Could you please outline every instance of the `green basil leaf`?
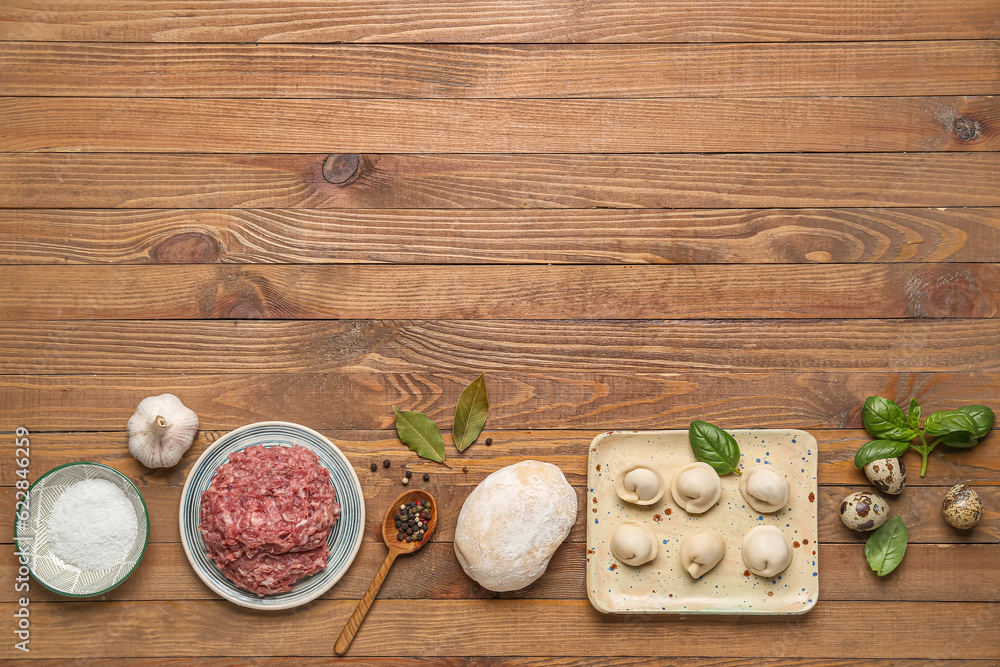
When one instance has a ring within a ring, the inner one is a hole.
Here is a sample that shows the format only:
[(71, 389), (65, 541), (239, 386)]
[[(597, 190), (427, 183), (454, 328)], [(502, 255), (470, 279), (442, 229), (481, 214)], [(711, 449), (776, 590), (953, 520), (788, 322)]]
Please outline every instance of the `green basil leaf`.
[(486, 422), (489, 406), (487, 391), (483, 373), (478, 378), (471, 383), (463, 390), (456, 407), (453, 429), (453, 438), (457, 449), (461, 452), (474, 442), (481, 432)]
[(696, 420), (690, 424), (689, 433), (689, 440), (696, 459), (709, 465), (721, 475), (733, 472), (739, 473), (738, 466), (740, 455), (739, 447), (735, 439), (726, 431), (710, 423)]
[(416, 411), (400, 411), (393, 405), (396, 429), (400, 440), (420, 457), (442, 463), (445, 459), (445, 451), (443, 439), (440, 431), (434, 421), (424, 414)]
[(966, 413), (955, 410), (953, 411), (942, 411), (933, 413), (925, 420), (925, 433), (933, 437), (965, 433), (974, 438), (979, 429), (975, 420)]
[(872, 533), (866, 542), (864, 552), (869, 565), (878, 576), (885, 576), (894, 570), (901, 562), (904, 556), (907, 544), (908, 534), (905, 521), (901, 516), (896, 516)]
[(856, 454), (854, 461), (856, 468), (861, 469), (870, 462), (882, 459), (895, 458), (903, 454), (910, 446), (910, 442), (905, 442), (886, 440), (876, 440), (863, 445)]
[(975, 423), (977, 427), (975, 434), (978, 439), (984, 439), (993, 427), (995, 422), (995, 414), (990, 408), (984, 405), (969, 405), (958, 408), (957, 411), (967, 414)]
[(914, 397), (911, 399), (907, 413), (907, 423), (911, 429), (919, 431), (920, 427), (921, 407)]
[(870, 396), (865, 401), (862, 412), (864, 427), (875, 438), (888, 440), (907, 441), (911, 440), (919, 435), (917, 431), (911, 428), (901, 408), (893, 401), (877, 396)]
[(979, 440), (974, 434), (968, 432), (961, 431), (941, 436), (938, 442), (956, 448), (969, 448), (977, 444)]

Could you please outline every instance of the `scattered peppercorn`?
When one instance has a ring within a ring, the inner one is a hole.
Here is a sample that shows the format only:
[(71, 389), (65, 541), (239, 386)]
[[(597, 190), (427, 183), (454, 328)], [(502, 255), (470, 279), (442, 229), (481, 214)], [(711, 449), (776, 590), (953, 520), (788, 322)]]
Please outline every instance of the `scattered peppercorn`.
[(407, 485), (409, 482), (409, 478), (407, 477), (403, 477), (402, 479), (402, 483), (403, 485)]
[(406, 472), (405, 470), (405, 476), (407, 479), (411, 478), (412, 475), (412, 471), (407, 470)]
[(370, 468), (372, 472), (376, 472), (377, 470), (377, 466), (375, 462), (371, 463)]
[(463, 473), (468, 472), (468, 468), (467, 466), (463, 466), (462, 469)]
[(491, 446), (493, 441), (491, 437), (487, 437), (485, 443), (487, 446)]
[(384, 468), (389, 468), (391, 464), (390, 460), (386, 459), (385, 459), (382, 464)]
[(430, 477), (429, 474), (430, 473), (424, 473), (423, 476), (423, 481), (428, 481)]

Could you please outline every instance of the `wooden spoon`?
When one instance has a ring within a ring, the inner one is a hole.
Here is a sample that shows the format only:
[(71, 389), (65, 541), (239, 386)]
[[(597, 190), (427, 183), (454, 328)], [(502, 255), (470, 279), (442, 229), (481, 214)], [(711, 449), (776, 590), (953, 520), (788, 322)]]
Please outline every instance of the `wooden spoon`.
[[(428, 542), (436, 526), (437, 520), (437, 508), (433, 497), (424, 490), (414, 489), (401, 494), (386, 511), (382, 524), (382, 537), (389, 550), (387, 557), (353, 613), (347, 622), (334, 647), (336, 655), (344, 655), (365, 617), (380, 588), (397, 556), (415, 552)], [(394, 515), (400, 511), (399, 507), (407, 502), (416, 502), (426, 500), (430, 502), (431, 516), (425, 528), (423, 537), (418, 541), (407, 542), (396, 539), (398, 531), (395, 525)]]

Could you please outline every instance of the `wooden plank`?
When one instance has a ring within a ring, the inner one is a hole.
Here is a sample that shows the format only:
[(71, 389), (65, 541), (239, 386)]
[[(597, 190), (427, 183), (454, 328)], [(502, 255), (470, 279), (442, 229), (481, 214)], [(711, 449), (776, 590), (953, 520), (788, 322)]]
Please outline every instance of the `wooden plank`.
[(552, 319), (839, 318), (850, 319), (915, 317), (994, 318), (1000, 309), (1000, 264), (953, 264), (654, 266), (493, 266), (261, 265), (55, 266), (0, 266), (0, 284), (19, 285), (17, 291), (0, 292), (0, 311), (7, 320), (65, 319), (358, 319), (423, 317), (437, 319)]
[[(474, 662), (464, 657), (436, 658), (433, 663), (446, 667), (461, 667), (471, 664), (482, 667), (647, 667), (650, 658), (590, 656), (583, 658), (530, 656), (524, 657), (477, 657)], [(220, 667), (288, 665), (311, 667), (330, 665), (330, 657), (316, 658), (268, 656), (270, 657), (212, 658), (212, 665)], [(420, 657), (395, 656), (387, 658), (337, 656), (337, 665), (359, 665), (363, 667), (426, 667), (427, 660)], [(765, 667), (844, 667), (844, 661), (839, 659), (785, 658), (756, 658), (753, 664)], [(685, 657), (684, 664), (691, 667), (741, 667), (746, 664), (744, 658)], [(927, 664), (926, 660), (890, 660), (865, 660), (866, 667), (920, 667)], [(41, 659), (25, 660), (11, 659), (4, 663), (13, 667), (63, 667), (66, 661)], [(995, 661), (987, 660), (935, 660), (936, 665), (970, 667), (995, 667)], [(163, 658), (128, 658), (130, 667), (158, 667), (164, 663)], [(108, 666), (111, 661), (101, 658), (88, 659), (74, 658), (74, 667)], [(168, 663), (173, 667), (184, 667), (188, 665), (203, 664), (203, 658), (171, 658)], [(672, 664), (673, 655), (659, 657), (663, 664)]]
[[(893, 514), (903, 516), (907, 523), (909, 544), (988, 544), (1000, 541), (1000, 513), (995, 508), (1000, 507), (1000, 486), (980, 485), (976, 487), (985, 507), (983, 515), (975, 529), (967, 531), (955, 530), (944, 521), (941, 512), (941, 504), (954, 479), (944, 486), (916, 486), (905, 489), (903, 495), (888, 500)], [(433, 494), (439, 511), (439, 521), (434, 540), (446, 542), (453, 541), (456, 521), (463, 503), (475, 486), (474, 475), (458, 472), (446, 473), (436, 472), (429, 483), (418, 482), (414, 484)], [(823, 544), (840, 543), (862, 547), (870, 534), (851, 531), (844, 526), (839, 517), (839, 505), (848, 494), (862, 490), (871, 491), (871, 485), (857, 483), (850, 486), (820, 485), (817, 492), (819, 542)], [(150, 518), (150, 543), (179, 543), (178, 509), (181, 495), (181, 486), (146, 486), (142, 490)], [(376, 532), (381, 515), (403, 489), (402, 484), (390, 485), (364, 485), (367, 522), (364, 541), (381, 543), (381, 534)], [(0, 526), (3, 543), (12, 544), (16, 500), (14, 487), (0, 487), (0, 496), (5, 511), (0, 517)], [(589, 521), (586, 505), (586, 482), (575, 486), (581, 509), (567, 539), (571, 542), (586, 542), (586, 525)], [(370, 473), (361, 478), (365, 480), (372, 478)]]
[(321, 211), (304, 209), (0, 210), (0, 264), (297, 263), (584, 263), (588, 264), (739, 263), (1000, 262), (1000, 208), (868, 209), (809, 209), (623, 210), (609, 209), (465, 210), (459, 209), (339, 210)]
[(852, 41), (856, 40), (987, 39), (1000, 35), (1000, 13), (993, 0), (973, 0), (948, 8), (933, 0), (912, 0), (904, 9), (858, 0), (785, 1), (719, 0), (614, 0), (594, 5), (564, 0), (515, 0), (499, 5), (417, 0), (339, 3), (332, 5), (293, 0), (279, 3), (272, 0), (203, 0), (196, 5), (178, 0), (139, 5), (123, 0), (33, 0), (3, 7), (4, 40), (20, 41), (171, 42), (515, 42), (689, 42)]
[(962, 40), (942, 41), (770, 44), (602, 44), (505, 45), (335, 44), (141, 44), (38, 42), (0, 42), (0, 71), (4, 72), (4, 94), (12, 96), (326, 98), (516, 98), (655, 97), (988, 95), (1000, 93), (996, 73), (1000, 60), (996, 41)]
[[(790, 655), (847, 658), (933, 658), (960, 655), (973, 659), (991, 659), (1000, 652), (1000, 635), (986, 631), (1000, 621), (1000, 605), (993, 603), (822, 602), (806, 615), (705, 619), (662, 615), (636, 622), (636, 617), (600, 616), (587, 601), (468, 600), (462, 601), (382, 600), (375, 603), (350, 649), (351, 656), (388, 655), (430, 656), (460, 652), (465, 656), (494, 655), (502, 645), (506, 655), (659, 655), (667, 645), (671, 656), (701, 655), (709, 649), (730, 657)], [(88, 602), (76, 604), (37, 603), (31, 606), (31, 626), (46, 629), (31, 636), (31, 655), (38, 658), (139, 657), (161, 656), (332, 655), (331, 628), (339, 628), (354, 609), (354, 601), (317, 601), (303, 608), (279, 614), (264, 614), (219, 601)], [(433, 628), (448, 628), (447, 641), (437, 632), (413, 632), (401, 646), (398, 628), (416, 618)], [(6, 603), (0, 606), (0, 614), (10, 618), (16, 606)], [(4, 658), (19, 657), (9, 642), (0, 654)], [(884, 637), (906, 635), (906, 642), (886, 642)]]
[[(501, 320), (464, 320), (456, 323), (433, 320), (228, 320), (183, 321), (109, 320), (0, 322), (0, 374), (25, 375), (76, 374), (110, 375), (162, 373), (187, 374), (303, 373), (512, 372), (602, 372), (612, 367), (617, 372), (761, 371), (810, 372), (944, 372), (966, 367), (1000, 372), (1000, 323), (993, 319), (907, 320), (610, 320), (585, 321)], [(940, 342), (928, 347), (928, 339)]]
[(328, 155), (138, 155), (119, 153), (0, 153), (0, 199), (6, 208), (262, 208), (285, 207), (334, 208), (576, 208), (885, 207), (1000, 206), (1000, 153), (911, 154), (525, 155), (362, 155), (357, 170), (341, 185), (326, 181), (322, 167)]
[(385, 153), (542, 153), (869, 152), (998, 150), (1000, 133), (991, 129), (1000, 125), (1000, 97), (954, 97), (612, 100), (298, 100), (41, 98), (0, 97), (0, 151), (71, 151), (157, 153)]
[[(596, 430), (516, 431), (494, 430), (490, 424), (478, 444), (460, 455), (451, 451), (450, 436), (443, 421), (452, 469), (421, 460), (405, 450), (394, 431), (323, 430), (351, 461), (359, 478), (366, 487), (398, 487), (404, 466), (418, 475), (427, 472), (434, 484), (470, 485), (480, 483), (487, 475), (504, 466), (529, 458), (556, 464), (573, 484), (586, 484), (588, 445), (596, 434)], [(141, 487), (182, 485), (194, 462), (223, 431), (201, 431), (179, 465), (167, 470), (151, 471), (129, 455), (123, 422), (118, 432), (34, 433), (30, 435), (30, 480), (59, 465), (80, 460), (94, 461), (116, 468)], [(934, 452), (925, 478), (918, 477), (919, 457), (913, 452), (903, 458), (909, 468), (907, 486), (948, 486), (959, 480), (972, 485), (1000, 486), (1000, 448), (993, 445), (998, 433), (979, 446), (967, 449), (937, 448)], [(853, 465), (853, 458), (858, 449), (872, 438), (860, 429), (809, 429), (818, 441), (818, 477), (821, 484), (846, 486), (867, 484), (866, 479)], [(17, 480), (16, 467), (0, 465), (0, 486), (14, 486)], [(5, 447), (9, 454), (5, 460), (14, 461), (14, 442), (12, 437)], [(384, 470), (380, 463), (387, 458), (396, 466)], [(486, 437), (494, 439), (491, 447), (483, 444)], [(369, 467), (372, 462), (379, 464), (374, 474)]]
[[(727, 428), (861, 428), (861, 406), (868, 395), (880, 395), (899, 401), (915, 397), (929, 409), (945, 411), (1000, 395), (1000, 373), (955, 371), (950, 373), (761, 373), (734, 372), (661, 374), (613, 373), (490, 373), (487, 380), (491, 401), (489, 429), (645, 429), (686, 428), (695, 416)], [(473, 377), (468, 373), (343, 374), (299, 373), (292, 374), (200, 375), (145, 374), (121, 376), (0, 376), (0, 416), (5, 424), (24, 427), (31, 431), (120, 431), (142, 397), (172, 392), (199, 414), (202, 429), (223, 431), (263, 419), (299, 422), (316, 429), (392, 429), (392, 406), (424, 412), (448, 428), (460, 393)]]
[[(938, 545), (910, 544), (896, 576), (880, 578), (865, 567), (862, 550), (855, 545), (824, 544), (821, 549), (820, 600), (972, 602), (1000, 602), (1000, 574), (993, 565), (1000, 557), (1000, 544), (960, 545)], [(465, 575), (455, 556), (452, 542), (432, 541), (415, 557), (398, 560), (379, 593), (378, 600), (422, 599), (431, 600), (491, 599), (496, 598), (586, 600), (587, 594), (584, 573), (586, 566), (586, 543), (567, 543), (557, 550), (544, 575), (529, 587), (509, 593), (491, 593)], [(139, 568), (124, 584), (104, 596), (108, 601), (219, 599), (195, 574), (179, 543), (157, 543), (150, 545)], [(363, 544), (350, 570), (321, 600), (359, 600), (385, 557), (386, 548), (374, 540)], [(11, 548), (0, 550), (0, 574), (10, 581), (14, 580), (18, 562)], [(29, 582), (31, 602), (74, 602)], [(0, 589), (0, 602), (15, 602), (26, 593), (11, 586)]]

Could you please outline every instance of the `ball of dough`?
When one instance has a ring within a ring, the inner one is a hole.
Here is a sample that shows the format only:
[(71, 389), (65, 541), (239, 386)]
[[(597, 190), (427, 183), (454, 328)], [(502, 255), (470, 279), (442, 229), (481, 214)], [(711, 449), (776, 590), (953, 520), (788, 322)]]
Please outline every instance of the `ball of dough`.
[(485, 588), (499, 592), (516, 590), (527, 586), (543, 574), (553, 553), (568, 535), (575, 521), (577, 512), (577, 495), (558, 467), (548, 463), (528, 460), (497, 470), (476, 487), (463, 504), (457, 521), (454, 545), (456, 556), (467, 574)]
[(618, 475), (615, 481), (615, 489), (621, 499), (627, 502), (639, 505), (653, 505), (662, 498), (666, 486), (658, 469), (650, 464), (636, 463), (623, 469)]
[(613, 533), (610, 544), (612, 555), (618, 560), (628, 565), (637, 566), (644, 564), (654, 559), (657, 553), (658, 546), (656, 536), (650, 528), (642, 523), (634, 521), (626, 521), (618, 526)]
[(708, 464), (701, 462), (696, 462), (684, 466), (674, 474), (671, 483), (671, 493), (676, 503), (687, 512), (694, 514), (700, 514), (705, 512), (717, 503), (721, 495), (722, 487), (721, 480), (717, 472)]
[(682, 541), (679, 554), (682, 566), (691, 576), (697, 579), (715, 567), (721, 560), (725, 552), (726, 546), (724, 537), (719, 531), (706, 527), (698, 530), (686, 536)]
[(740, 478), (740, 490), (746, 501), (757, 511), (763, 513), (770, 513), (777, 512), (788, 504), (789, 494), (789, 485), (786, 478), (771, 466), (762, 464), (750, 468), (743, 473)]
[(749, 570), (756, 575), (766, 577), (773, 577), (779, 574), (787, 568), (791, 561), (792, 555), (792, 548), (788, 539), (780, 529), (774, 526), (758, 526), (745, 535), (742, 545), (742, 554), (743, 560)]

